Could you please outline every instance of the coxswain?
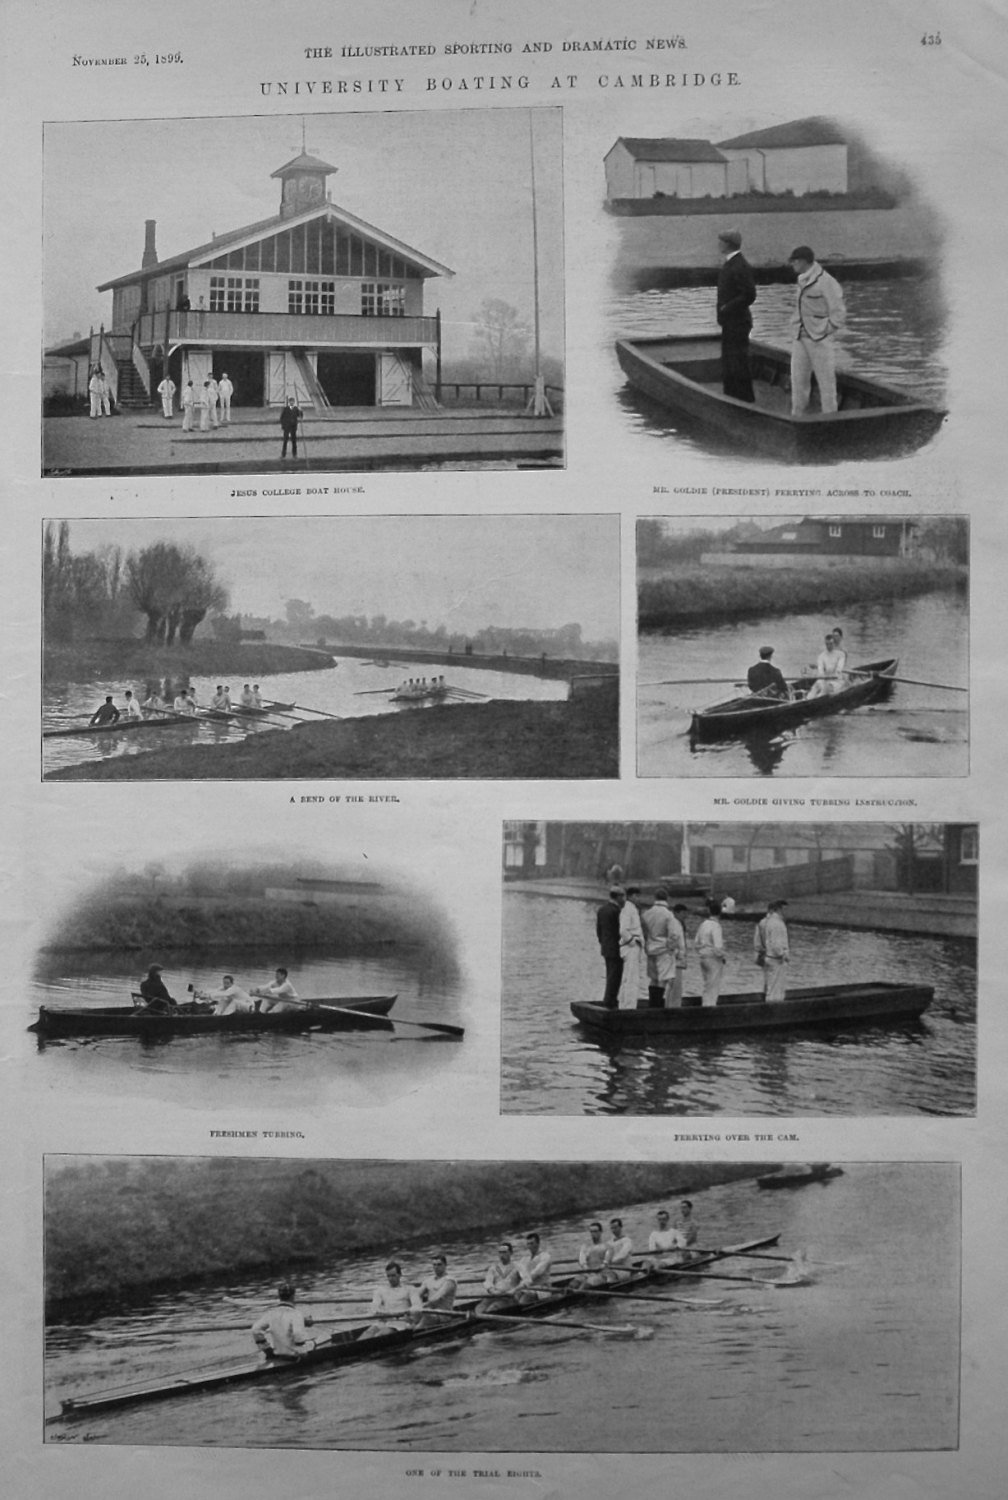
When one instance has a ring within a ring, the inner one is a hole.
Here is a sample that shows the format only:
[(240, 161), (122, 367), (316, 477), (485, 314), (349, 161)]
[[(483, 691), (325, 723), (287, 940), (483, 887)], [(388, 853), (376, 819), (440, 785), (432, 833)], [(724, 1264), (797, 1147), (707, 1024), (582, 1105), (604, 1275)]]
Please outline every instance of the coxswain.
[(580, 1246), (578, 1254), (578, 1262), (583, 1273), (572, 1278), (570, 1284), (572, 1288), (595, 1287), (603, 1285), (606, 1281), (605, 1268), (607, 1261), (607, 1248), (602, 1239), (603, 1227), (600, 1221), (593, 1221), (588, 1225), (589, 1239)]
[(146, 976), (139, 986), (139, 992), (150, 1009), (157, 1013), (166, 1014), (177, 1009), (177, 1003), (167, 989), (161, 977), (163, 971), (160, 965), (155, 964), (150, 966)]
[(247, 991), (236, 985), (232, 975), (226, 973), (222, 978), (220, 989), (210, 991), (194, 990), (195, 999), (214, 1004), (214, 1015), (223, 1016), (236, 1013), (250, 1013), (254, 1011), (255, 1005), (252, 997)]
[(510, 1241), (502, 1241), (499, 1247), (497, 1260), (488, 1268), (483, 1285), (488, 1295), (477, 1304), (477, 1312), (495, 1311), (515, 1304), (515, 1294), (522, 1282), (518, 1267), (513, 1259), (513, 1247)]
[(254, 1323), (251, 1330), (254, 1341), (269, 1359), (297, 1359), (317, 1346), (315, 1340), (309, 1337), (306, 1331), (312, 1324), (312, 1318), (303, 1314), (295, 1305), (295, 1289), (289, 1282), (279, 1284), (277, 1291), (278, 1304)]
[(610, 1282), (624, 1280), (633, 1272), (632, 1258), (633, 1246), (631, 1237), (625, 1234), (622, 1220), (617, 1217), (610, 1220), (610, 1239), (606, 1245), (605, 1279)]
[(432, 1256), (432, 1272), (420, 1282), (418, 1297), (423, 1310), (416, 1320), (416, 1327), (432, 1327), (442, 1325), (444, 1320), (439, 1316), (452, 1310), (457, 1289), (457, 1282), (447, 1274), (447, 1258), (442, 1252)]
[(115, 706), (111, 695), (107, 695), (103, 704), (95, 711), (89, 722), (89, 727), (93, 726), (100, 727), (117, 723), (121, 716), (120, 711)]
[(291, 1011), (302, 1008), (299, 996), (289, 980), (287, 968), (279, 967), (275, 971), (274, 979), (269, 985), (251, 990), (251, 994), (260, 1000), (259, 1011), (263, 1013)]
[(551, 1272), (552, 1258), (548, 1250), (542, 1249), (540, 1237), (537, 1232), (531, 1232), (525, 1236), (526, 1250), (518, 1266), (521, 1285), (515, 1300), (522, 1305), (538, 1302), (550, 1294), (552, 1287)]
[(135, 697), (131, 690), (126, 690), (124, 697), (124, 707), (122, 715), (128, 723), (142, 721), (143, 715), (140, 704)]
[(759, 662), (749, 668), (747, 674), (747, 685), (750, 693), (773, 699), (788, 699), (790, 695), (787, 683), (779, 668), (772, 664), (771, 659), (774, 653), (774, 646), (766, 645), (759, 649)]
[(409, 1329), (415, 1320), (414, 1316), (420, 1309), (419, 1298), (414, 1288), (403, 1284), (401, 1264), (392, 1259), (385, 1267), (386, 1283), (375, 1287), (369, 1315), (377, 1321), (366, 1329), (361, 1337), (373, 1337), (384, 1332)]

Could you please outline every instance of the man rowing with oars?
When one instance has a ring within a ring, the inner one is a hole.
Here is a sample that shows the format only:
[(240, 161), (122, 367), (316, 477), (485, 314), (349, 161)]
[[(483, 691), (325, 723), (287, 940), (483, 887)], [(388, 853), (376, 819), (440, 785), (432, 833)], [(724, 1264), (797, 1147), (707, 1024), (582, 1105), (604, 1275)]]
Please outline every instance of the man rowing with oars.
[(402, 1283), (402, 1269), (399, 1262), (392, 1260), (385, 1266), (386, 1284), (375, 1287), (369, 1315), (377, 1321), (365, 1329), (362, 1337), (373, 1337), (388, 1331), (405, 1330), (413, 1326), (420, 1304), (416, 1290)]
[(251, 995), (235, 983), (233, 975), (224, 973), (220, 986), (217, 990), (209, 991), (194, 989), (194, 998), (199, 1001), (213, 1004), (213, 1015), (224, 1016), (237, 1013), (251, 1013), (254, 1009), (254, 1002)]
[[(418, 1328), (439, 1326), (443, 1322), (439, 1314), (452, 1311), (457, 1287), (456, 1281), (447, 1275), (447, 1258), (442, 1252), (432, 1256), (432, 1272), (421, 1281), (418, 1294), (419, 1300), (425, 1310), (415, 1321)], [(426, 1310), (439, 1315), (426, 1317)]]
[(251, 995), (261, 1000), (259, 1007), (260, 1013), (265, 1014), (272, 1012), (277, 1013), (296, 1010), (302, 1008), (298, 994), (289, 980), (287, 968), (277, 967), (273, 981), (265, 987), (251, 989)]
[(514, 1306), (516, 1302), (515, 1293), (521, 1283), (520, 1271), (513, 1259), (513, 1247), (510, 1241), (502, 1241), (499, 1248), (497, 1261), (490, 1265), (483, 1283), (484, 1289), (489, 1295), (477, 1304), (476, 1312), (486, 1312), (499, 1310)]
[(625, 1234), (622, 1220), (616, 1217), (610, 1220), (610, 1240), (606, 1243), (605, 1280), (609, 1282), (624, 1280), (630, 1275), (633, 1269), (632, 1259), (633, 1247), (631, 1236)]
[(278, 1304), (254, 1323), (251, 1330), (254, 1341), (268, 1359), (295, 1360), (316, 1347), (316, 1341), (308, 1336), (306, 1329), (312, 1325), (312, 1318), (303, 1314), (295, 1305), (295, 1291), (292, 1284), (284, 1282), (277, 1289)]
[(549, 1251), (542, 1248), (540, 1237), (537, 1232), (531, 1232), (525, 1236), (526, 1252), (519, 1263), (520, 1289), (516, 1295), (516, 1301), (521, 1305), (526, 1305), (540, 1300), (549, 1295), (552, 1288), (551, 1271), (552, 1257)]

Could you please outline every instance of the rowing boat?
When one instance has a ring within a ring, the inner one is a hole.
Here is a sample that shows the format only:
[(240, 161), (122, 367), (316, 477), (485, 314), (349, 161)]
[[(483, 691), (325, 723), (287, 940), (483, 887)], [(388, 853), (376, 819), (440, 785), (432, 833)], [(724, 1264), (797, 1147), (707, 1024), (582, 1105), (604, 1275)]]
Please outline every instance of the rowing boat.
[(838, 691), (813, 697), (808, 695), (816, 679), (812, 676), (797, 679), (792, 686), (793, 696), (787, 700), (772, 698), (759, 694), (750, 694), (730, 699), (693, 713), (690, 734), (694, 741), (708, 741), (746, 734), (755, 731), (777, 733), (809, 720), (888, 700), (894, 688), (893, 679), (898, 669), (898, 658), (888, 658), (864, 664), (849, 670), (852, 681)]
[[(477, 1310), (481, 1298), (458, 1303), (456, 1318), (445, 1317), (440, 1325), (391, 1330), (366, 1336), (374, 1320), (335, 1333), (294, 1359), (250, 1357), (209, 1370), (202, 1369), (84, 1396), (63, 1398), (60, 1416), (77, 1417), (199, 1392), (302, 1374), (315, 1367), (338, 1367), (405, 1351), (413, 1347), (446, 1342), (501, 1327), (496, 1315), (483, 1317)], [(644, 1285), (658, 1287), (679, 1277), (680, 1271), (666, 1267), (638, 1267), (624, 1280), (607, 1287), (578, 1290), (565, 1281), (551, 1294), (534, 1303), (506, 1308), (507, 1321), (551, 1317), (571, 1307), (609, 1295), (613, 1300)], [(780, 1233), (695, 1256), (687, 1265), (690, 1275), (715, 1262), (776, 1245)]]
[(44, 1039), (115, 1036), (162, 1040), (176, 1036), (195, 1037), (225, 1034), (327, 1032), (354, 1029), (394, 1029), (388, 1017), (398, 996), (394, 995), (347, 997), (305, 1000), (299, 1009), (279, 1012), (239, 1012), (218, 1016), (185, 1004), (170, 1014), (159, 1014), (138, 1006), (54, 1008), (41, 1005), (37, 1021), (27, 1029)]
[(749, 348), (755, 398), (752, 404), (722, 394), (720, 334), (620, 339), (615, 342), (617, 358), (631, 385), (673, 414), (746, 448), (781, 460), (802, 463), (833, 461), (849, 457), (893, 456), (920, 448), (940, 429), (946, 414), (904, 393), (844, 371), (837, 370), (838, 413), (824, 415), (817, 410), (793, 417), (790, 411), (790, 352), (752, 341)]
[(399, 703), (415, 703), (431, 701), (438, 701), (446, 697), (450, 690), (447, 684), (431, 686), (415, 685), (411, 686), (405, 685), (391, 692), (391, 701)]
[(268, 718), (272, 713), (292, 711), (295, 704), (278, 704), (269, 708), (261, 708), (234, 706), (229, 710), (207, 709), (194, 714), (170, 714), (142, 719), (121, 719), (115, 723), (95, 726), (87, 725), (64, 728), (47, 728), (42, 731), (43, 739), (114, 734), (141, 730), (193, 726), (203, 722), (229, 722), (235, 719), (248, 718)]
[(702, 1006), (700, 997), (685, 997), (679, 1008), (610, 1009), (596, 1003), (571, 1002), (571, 1011), (579, 1023), (590, 1030), (616, 1037), (639, 1035), (696, 1034), (811, 1027), (822, 1025), (843, 1027), (856, 1024), (918, 1020), (934, 999), (934, 988), (925, 985), (881, 981), (794, 989), (780, 1002), (767, 1003), (760, 992), (748, 992), (721, 996), (715, 1006)]

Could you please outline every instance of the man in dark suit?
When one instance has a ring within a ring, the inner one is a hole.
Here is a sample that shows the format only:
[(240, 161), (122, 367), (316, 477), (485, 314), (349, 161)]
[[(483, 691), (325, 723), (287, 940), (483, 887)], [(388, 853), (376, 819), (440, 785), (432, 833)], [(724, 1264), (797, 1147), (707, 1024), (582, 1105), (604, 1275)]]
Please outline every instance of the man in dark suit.
[(618, 885), (609, 889), (609, 899), (596, 910), (596, 931), (606, 971), (606, 981), (602, 1005), (607, 1008), (617, 1008), (624, 963), (620, 947), (620, 912), (627, 899), (624, 889)]
[(774, 651), (773, 646), (762, 646), (759, 651), (759, 662), (749, 668), (747, 674), (747, 685), (751, 693), (759, 693), (767, 697), (786, 699), (790, 696), (786, 680), (781, 672), (771, 661)]
[(718, 241), (722, 262), (718, 272), (716, 313), (722, 336), (721, 351), (723, 391), (725, 395), (751, 403), (755, 400), (749, 364), (749, 336), (753, 323), (750, 309), (756, 298), (756, 285), (752, 270), (741, 253), (741, 236), (737, 230), (726, 230), (719, 234)]

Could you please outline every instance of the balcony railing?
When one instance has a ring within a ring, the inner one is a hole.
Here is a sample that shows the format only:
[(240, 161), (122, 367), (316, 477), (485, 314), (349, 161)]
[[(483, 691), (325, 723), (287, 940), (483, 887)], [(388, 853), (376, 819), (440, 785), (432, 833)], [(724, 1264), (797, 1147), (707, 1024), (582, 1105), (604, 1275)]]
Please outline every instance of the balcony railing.
[(198, 310), (144, 313), (137, 322), (137, 340), (145, 349), (168, 338), (171, 345), (178, 345), (299, 347), (308, 348), (436, 345), (438, 320), (435, 316), (371, 317), (348, 314), (321, 315), (257, 312), (214, 312)]

